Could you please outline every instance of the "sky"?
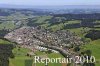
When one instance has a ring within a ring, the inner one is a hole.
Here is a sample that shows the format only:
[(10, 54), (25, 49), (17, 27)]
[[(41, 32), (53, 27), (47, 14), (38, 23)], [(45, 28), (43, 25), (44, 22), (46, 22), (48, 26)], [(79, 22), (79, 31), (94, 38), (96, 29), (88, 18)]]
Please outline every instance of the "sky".
[(35, 6), (42, 5), (100, 5), (100, 0), (0, 0), (0, 4), (5, 4), (18, 5), (34, 5), (32, 6), (37, 5)]

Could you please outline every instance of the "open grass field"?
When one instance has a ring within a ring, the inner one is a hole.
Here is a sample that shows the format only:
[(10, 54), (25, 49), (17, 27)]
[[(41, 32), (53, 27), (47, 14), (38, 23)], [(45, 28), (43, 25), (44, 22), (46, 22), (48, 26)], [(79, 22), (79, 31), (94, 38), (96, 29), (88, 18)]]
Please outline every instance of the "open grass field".
[(13, 49), (13, 52), (15, 56), (15, 58), (11, 59), (10, 60), (10, 65), (8, 66), (25, 66), (25, 62), (28, 60), (33, 60), (29, 57), (25, 56), (27, 53), (28, 51), (29, 53), (29, 50), (24, 48), (20, 48), (20, 49), (17, 47)]
[(47, 23), (49, 21), (45, 21), (52, 18), (52, 16), (41, 16), (39, 17), (38, 17), (36, 22), (34, 22), (40, 24), (43, 23)]
[(73, 20), (69, 21), (65, 21), (65, 24), (76, 24), (82, 22), (79, 20)]
[(15, 27), (15, 26), (13, 22), (4, 22), (0, 24), (0, 29), (14, 29)]
[(100, 66), (100, 38), (99, 40), (91, 41), (90, 44), (88, 44), (82, 47), (85, 48), (81, 50), (91, 50), (92, 52), (92, 56), (94, 56), (96, 60), (96, 66)]
[(0, 44), (11, 44), (11, 42), (1, 39), (0, 40)]
[[(96, 62), (96, 66), (100, 66), (100, 39), (96, 40), (92, 41), (92, 39), (89, 44), (87, 44), (84, 46), (82, 47), (85, 48), (81, 50), (91, 50), (92, 52), (92, 56), (95, 56)], [(85, 34), (82, 34), (81, 30), (82, 32), (82, 30), (85, 31), (81, 28), (76, 28), (78, 29), (70, 29), (70, 31), (75, 32), (78, 36), (83, 37), (84, 37)], [(87, 31), (91, 29), (93, 28), (88, 28)], [(94, 30), (100, 30), (100, 28), (96, 29)]]
[[(14, 52), (15, 58), (14, 59), (10, 59), (10, 64), (8, 65), (13, 66), (32, 66), (33, 65), (34, 66), (34, 62), (33, 64), (34, 61), (32, 57), (30, 57), (26, 56), (27, 52), (30, 52), (30, 50), (25, 48), (20, 48), (20, 50), (19, 50), (18, 46), (17, 48), (13, 49), (13, 54)], [(40, 51), (37, 51), (35, 52), (36, 56), (46, 55), (48, 58), (59, 58), (59, 57), (63, 58), (63, 56), (61, 54), (57, 53), (52, 53), (48, 54)], [(59, 63), (50, 63), (47, 65), (52, 66), (63, 66)], [(37, 66), (44, 66), (46, 64), (42, 63), (36, 63)]]
[[(90, 43), (83, 46), (82, 45), (82, 49), (80, 49), (85, 51), (86, 50), (91, 50), (92, 52), (92, 56), (95, 56), (96, 62), (96, 66), (100, 66), (100, 39), (96, 40), (92, 41), (91, 39)], [(81, 33), (84, 31), (88, 32), (88, 31), (92, 29), (99, 30), (100, 30), (100, 28), (89, 28), (83, 29), (82, 27), (80, 28), (68, 29), (69, 30), (72, 32), (73, 32), (80, 37), (84, 37), (85, 38), (84, 36), (88, 33)], [(87, 39), (88, 38), (86, 38), (86, 39)]]

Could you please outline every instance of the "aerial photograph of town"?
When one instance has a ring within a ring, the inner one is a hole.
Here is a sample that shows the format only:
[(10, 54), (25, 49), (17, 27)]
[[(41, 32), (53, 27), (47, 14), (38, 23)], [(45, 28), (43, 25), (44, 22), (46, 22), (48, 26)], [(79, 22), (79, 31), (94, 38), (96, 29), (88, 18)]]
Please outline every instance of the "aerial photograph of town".
[(100, 0), (0, 0), (0, 66), (100, 66), (100, 19)]

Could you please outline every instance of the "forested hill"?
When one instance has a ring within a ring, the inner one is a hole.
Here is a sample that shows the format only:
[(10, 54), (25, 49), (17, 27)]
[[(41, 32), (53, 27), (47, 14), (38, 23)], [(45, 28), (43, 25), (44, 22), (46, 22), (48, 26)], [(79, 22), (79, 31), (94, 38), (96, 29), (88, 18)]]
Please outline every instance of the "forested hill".
[(89, 19), (100, 20), (100, 13), (94, 13), (90, 14), (55, 14), (52, 16), (57, 17), (65, 17), (67, 21), (68, 20), (72, 20), (72, 19), (76, 20), (80, 20)]
[(50, 13), (48, 12), (46, 12), (40, 9), (21, 9), (9, 8), (0, 8), (0, 16), (9, 16), (13, 14), (19, 13), (23, 15), (29, 16), (30, 15), (46, 15)]

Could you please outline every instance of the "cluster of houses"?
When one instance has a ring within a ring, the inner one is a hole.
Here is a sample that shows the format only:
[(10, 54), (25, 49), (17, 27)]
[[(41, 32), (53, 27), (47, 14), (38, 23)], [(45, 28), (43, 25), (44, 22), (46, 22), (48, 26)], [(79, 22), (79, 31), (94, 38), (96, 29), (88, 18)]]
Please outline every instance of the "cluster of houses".
[[(41, 47), (39, 45), (56, 46), (62, 48), (66, 49), (65, 48), (65, 47), (79, 45), (83, 44), (83, 42), (81, 38), (76, 36), (76, 35), (67, 30), (62, 30), (54, 32), (50, 32), (50, 31), (44, 29), (40, 29), (32, 27), (22, 27), (22, 28), (15, 30), (9, 33), (5, 36), (5, 38), (14, 42), (16, 42), (20, 45), (33, 47), (33, 46), (37, 49), (41, 51), (45, 51), (48, 49), (44, 47)], [(59, 52), (51, 49), (48, 50), (52, 50), (50, 51), (57, 53)], [(36, 45), (38, 46), (35, 46)]]

